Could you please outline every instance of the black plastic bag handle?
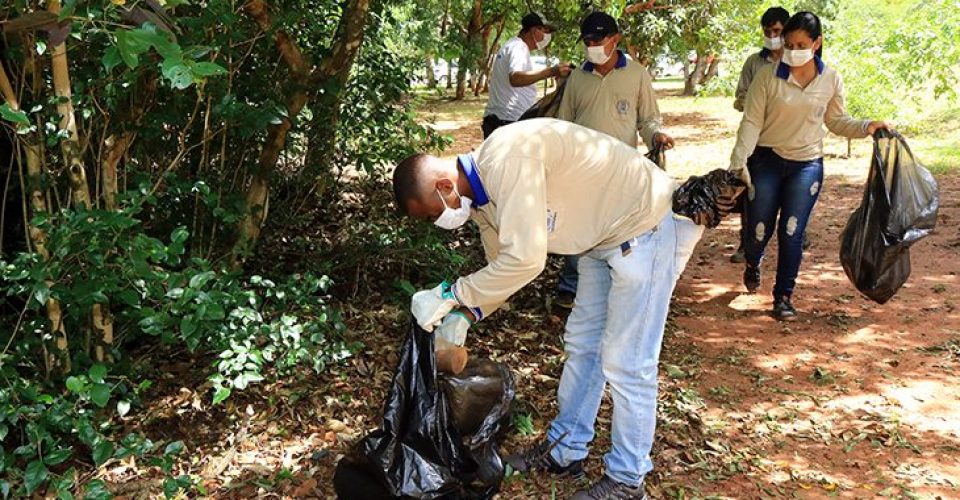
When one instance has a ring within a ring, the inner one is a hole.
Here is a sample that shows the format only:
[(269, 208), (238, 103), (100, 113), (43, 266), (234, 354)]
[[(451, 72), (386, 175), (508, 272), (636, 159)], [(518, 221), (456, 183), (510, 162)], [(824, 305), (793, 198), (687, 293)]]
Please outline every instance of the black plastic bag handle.
[(902, 138), (898, 132), (883, 128), (879, 128), (874, 131), (873, 136), (874, 140), (889, 139), (895, 138), (902, 139)]
[(654, 146), (648, 150), (645, 156), (663, 170), (665, 170), (666, 156), (666, 149), (663, 143), (654, 140)]

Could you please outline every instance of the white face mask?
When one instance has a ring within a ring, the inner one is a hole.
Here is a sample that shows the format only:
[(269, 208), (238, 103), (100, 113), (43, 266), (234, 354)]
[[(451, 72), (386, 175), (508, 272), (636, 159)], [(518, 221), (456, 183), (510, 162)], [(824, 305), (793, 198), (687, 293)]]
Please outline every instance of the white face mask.
[(782, 38), (778, 36), (773, 38), (764, 37), (763, 47), (769, 50), (775, 51), (781, 48), (783, 44)]
[(542, 39), (540, 41), (536, 42), (536, 46), (537, 50), (542, 50), (551, 42), (552, 34), (548, 32), (545, 32)]
[(599, 46), (585, 46), (585, 51), (587, 60), (595, 65), (603, 65), (612, 57), (613, 53), (607, 54), (603, 45)]
[(795, 67), (802, 66), (814, 58), (814, 51), (811, 49), (797, 49), (795, 50), (785, 49), (782, 58), (783, 62), (790, 66)]
[(456, 209), (452, 208), (447, 205), (438, 189), (437, 191), (438, 195), (443, 203), (445, 208), (441, 215), (434, 221), (435, 225), (443, 229), (450, 230), (456, 229), (466, 223), (470, 216), (470, 208), (472, 204), (472, 200), (457, 193), (461, 203), (460, 208)]

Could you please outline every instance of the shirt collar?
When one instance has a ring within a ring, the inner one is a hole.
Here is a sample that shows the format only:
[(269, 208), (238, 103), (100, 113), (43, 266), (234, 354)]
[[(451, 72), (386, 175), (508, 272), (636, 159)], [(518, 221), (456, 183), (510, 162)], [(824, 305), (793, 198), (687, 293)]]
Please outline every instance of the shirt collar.
[[(618, 58), (614, 68), (617, 69), (621, 69), (627, 65), (627, 58), (625, 54), (622, 50), (619, 49), (617, 50)], [(586, 61), (582, 67), (584, 71), (592, 73), (596, 67), (592, 62)]]
[[(780, 60), (776, 72), (776, 76), (784, 80), (788, 80), (790, 73), (790, 66)], [(815, 55), (814, 59), (818, 74), (822, 74), (825, 68), (825, 64), (822, 61), (820, 57)]]
[(474, 195), (473, 206), (480, 207), (488, 203), (489, 199), (479, 175), (475, 161), (471, 154), (458, 155), (458, 162), (466, 175)]

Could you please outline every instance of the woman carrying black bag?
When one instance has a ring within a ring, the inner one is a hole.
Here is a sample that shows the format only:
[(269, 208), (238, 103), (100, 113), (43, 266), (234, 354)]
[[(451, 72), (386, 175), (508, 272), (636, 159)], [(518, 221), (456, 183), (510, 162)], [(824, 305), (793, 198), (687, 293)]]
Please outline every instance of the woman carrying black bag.
[(761, 69), (750, 86), (745, 101), (744, 111), (729, 169), (737, 171), (749, 187), (747, 215), (749, 222), (744, 239), (746, 262), (742, 281), (751, 294), (761, 286), (760, 266), (766, 246), (776, 228), (779, 248), (774, 296), (773, 315), (780, 320), (793, 320), (797, 313), (791, 301), (802, 257), (802, 239), (812, 210), (820, 194), (823, 178), (823, 138), (826, 134), (825, 127), (837, 135), (853, 138), (865, 138), (879, 129), (890, 129), (889, 125), (881, 121), (857, 120), (845, 112), (843, 84), (840, 75), (821, 61), (822, 31), (819, 18), (811, 12), (799, 12), (790, 18), (783, 29), (784, 53), (780, 62)]

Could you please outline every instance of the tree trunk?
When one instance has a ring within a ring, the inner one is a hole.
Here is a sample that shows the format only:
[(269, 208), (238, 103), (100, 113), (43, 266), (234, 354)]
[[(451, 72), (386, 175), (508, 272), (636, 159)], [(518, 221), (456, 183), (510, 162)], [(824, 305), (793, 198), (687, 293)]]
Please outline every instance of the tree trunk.
[(436, 89), (437, 83), (436, 78), (434, 72), (434, 67), (435, 65), (433, 56), (428, 56), (425, 61), (427, 74), (426, 79), (428, 88), (432, 89)]
[[(259, 239), (260, 230), (266, 217), (270, 181), (294, 118), (299, 114), (309, 98), (307, 87), (309, 73), (307, 63), (293, 39), (283, 30), (277, 30), (274, 35), (274, 43), (290, 71), (291, 89), (285, 100), (286, 115), (280, 118), (279, 122), (268, 127), (266, 138), (245, 199), (244, 214), (238, 225), (238, 238), (232, 250), (230, 268), (237, 269), (249, 255)], [(273, 28), (266, 3), (262, 0), (252, 0), (244, 6), (244, 10), (257, 23), (261, 30), (267, 31)]]
[[(450, 4), (450, 0), (445, 1), (444, 13), (441, 19), (440, 32), (440, 39), (445, 40), (447, 36), (450, 23), (449, 14)], [(445, 88), (449, 90), (452, 88), (452, 76), (451, 59), (444, 59), (446, 66), (446, 77)]]
[(352, 68), (363, 42), (370, 4), (370, 0), (350, 0), (341, 19), (332, 49), (320, 64), (319, 73), (312, 77), (315, 87), (329, 89), (319, 97), (319, 101), (314, 108), (314, 116), (324, 119), (315, 145), (308, 154), (318, 154), (312, 162), (314, 173), (319, 169), (324, 173), (334, 161), (334, 157), (338, 150), (337, 135), (343, 92), (346, 88)]
[[(48, 377), (53, 373), (68, 373), (71, 369), (71, 360), (68, 349), (67, 336), (64, 326), (60, 304), (56, 299), (49, 297), (45, 305), (53, 342), (43, 342), (45, 372)], [(27, 199), (31, 210), (29, 220), (48, 211), (48, 204), (43, 190), (40, 146), (36, 144), (32, 133), (19, 140), (25, 146)], [(34, 250), (44, 262), (48, 261), (50, 257), (49, 251), (46, 246), (46, 233), (28, 222), (28, 234)], [(0, 93), (10, 108), (14, 110), (20, 110), (19, 101), (2, 63), (0, 63)], [(46, 280), (47, 288), (53, 287), (52, 281)]]
[(694, 65), (693, 71), (689, 73), (685, 80), (684, 90), (682, 95), (687, 96), (695, 96), (697, 93), (699, 84), (700, 84), (707, 67), (707, 63), (706, 59), (699, 51), (697, 54), (697, 59)]
[(109, 211), (116, 211), (118, 207), (117, 196), (118, 198), (118, 167), (119, 163), (129, 148), (135, 138), (135, 132), (125, 131), (119, 135), (111, 134), (104, 142), (105, 151), (101, 163), (101, 178), (105, 209)]
[(474, 0), (470, 19), (465, 31), (465, 42), (459, 64), (457, 79), (457, 85), (455, 99), (460, 100), (464, 98), (466, 93), (466, 80), (467, 72), (475, 67), (475, 62), (479, 51), (477, 46), (479, 42), (480, 33), (482, 28), (482, 0)]
[(482, 27), (480, 35), (481, 45), (483, 49), (482, 56), (477, 58), (475, 62), (474, 76), (472, 89), (474, 96), (479, 96), (489, 55), (490, 45), (490, 40), (493, 28), (492, 24), (487, 24)]
[[(239, 225), (239, 237), (231, 254), (231, 267), (237, 269), (256, 246), (267, 211), (270, 181), (286, 141), (287, 135), (293, 124), (292, 120), (296, 118), (310, 97), (308, 87), (332, 88), (336, 90), (325, 92), (314, 114), (325, 121), (319, 148), (323, 155), (331, 155), (334, 150), (341, 92), (349, 76), (350, 69), (362, 43), (369, 7), (369, 0), (349, 0), (343, 11), (331, 51), (313, 73), (308, 73), (307, 62), (293, 40), (282, 30), (276, 31), (275, 44), (290, 70), (292, 82), (291, 90), (286, 99), (286, 116), (277, 124), (270, 126), (245, 202), (245, 215)], [(272, 26), (264, 0), (251, 0), (244, 8), (263, 30), (267, 30)]]
[(496, 31), (493, 39), (488, 45), (486, 40), (484, 41), (486, 49), (481, 74), (480, 92), (487, 93), (489, 89), (489, 78), (496, 55), (500, 47), (499, 41), (503, 33), (506, 21), (506, 16), (500, 18), (496, 25)]
[(455, 100), (461, 100), (465, 97), (466, 89), (466, 65), (467, 61), (465, 55), (459, 59), (459, 62), (457, 76), (457, 83), (456, 87)]
[(121, 117), (123, 131), (118, 134), (111, 134), (103, 141), (100, 168), (101, 184), (104, 200), (104, 206), (109, 212), (119, 209), (117, 200), (119, 188), (118, 183), (118, 166), (137, 137), (136, 131), (140, 126), (144, 115), (154, 99), (158, 81), (155, 76), (145, 76), (139, 79), (137, 89), (126, 112)]
[(702, 85), (706, 85), (709, 81), (718, 75), (720, 59), (719, 55), (713, 55), (711, 57), (709, 65), (701, 82)]
[[(61, 117), (59, 129), (67, 132), (67, 137), (60, 142), (73, 195), (74, 206), (89, 210), (92, 206), (90, 192), (85, 169), (81, 156), (79, 135), (76, 126), (76, 120), (73, 105), (68, 62), (65, 42), (53, 47), (51, 65), (55, 94), (58, 99), (58, 111)], [(113, 342), (112, 319), (109, 314), (109, 307), (96, 303), (92, 308), (93, 342), (95, 349), (95, 360), (100, 361), (109, 361), (109, 347)], [(55, 341), (57, 350), (69, 357), (67, 349), (67, 339), (65, 335)], [(47, 7), (49, 12), (60, 15), (60, 0), (49, 0)], [(61, 363), (61, 373), (69, 373), (69, 360), (65, 365)]]

